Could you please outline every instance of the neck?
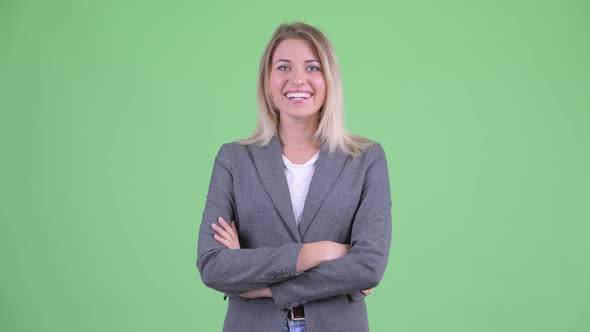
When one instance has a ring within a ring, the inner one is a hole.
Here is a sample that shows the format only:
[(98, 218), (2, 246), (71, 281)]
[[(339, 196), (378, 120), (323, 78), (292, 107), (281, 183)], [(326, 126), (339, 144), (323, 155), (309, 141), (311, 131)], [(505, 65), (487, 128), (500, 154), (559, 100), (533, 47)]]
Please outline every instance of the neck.
[(311, 117), (313, 118), (301, 119), (281, 119), (279, 126), (279, 136), (283, 147), (296, 148), (303, 148), (317, 145), (313, 141), (313, 136), (317, 130), (319, 123), (318, 117)]

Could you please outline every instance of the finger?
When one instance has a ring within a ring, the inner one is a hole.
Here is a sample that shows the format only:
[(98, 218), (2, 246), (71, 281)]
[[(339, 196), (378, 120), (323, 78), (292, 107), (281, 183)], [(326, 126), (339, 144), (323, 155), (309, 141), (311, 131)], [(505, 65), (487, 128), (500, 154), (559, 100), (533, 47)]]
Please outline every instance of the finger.
[(228, 234), (236, 241), (238, 241), (238, 239), (237, 232), (234, 232), (231, 226), (221, 217), (219, 217), (218, 220), (219, 223)]
[(255, 290), (254, 290), (240, 294), (240, 296), (245, 298), (249, 298), (253, 299), (254, 298), (258, 298), (263, 297), (262, 292), (261, 294), (262, 289), (257, 289)]
[(236, 241), (222, 228), (216, 224), (214, 222), (212, 225), (213, 230), (219, 234), (217, 235), (223, 238), (229, 242), (233, 244), (235, 244)]
[(239, 234), (237, 230), (235, 221), (232, 221), (231, 225), (237, 237), (237, 242), (238, 248), (242, 248), (241, 247), (239, 240), (239, 236), (238, 234)]
[(251, 293), (252, 292), (248, 292), (240, 294), (240, 297), (247, 298), (254, 298)]
[(225, 247), (229, 249), (238, 249), (240, 248), (239, 244), (237, 244), (233, 242), (232, 241), (222, 237), (218, 234), (214, 234), (214, 239), (220, 243)]
[(372, 293), (372, 289), (368, 289), (366, 290), (362, 290), (361, 292), (366, 295), (371, 295)]
[(212, 223), (211, 226), (213, 230), (223, 237), (227, 239), (230, 239), (230, 237), (224, 229), (215, 223)]
[[(239, 240), (236, 232), (227, 223), (226, 221), (221, 218), (220, 219), (221, 227), (217, 226), (219, 227), (217, 228), (222, 230), (226, 239), (235, 243), (239, 245)], [(223, 223), (224, 224), (226, 225), (224, 227)]]
[(230, 249), (232, 248), (232, 244), (229, 241), (222, 237), (217, 234), (214, 234), (213, 238), (227, 248)]
[(221, 216), (218, 220), (219, 224), (223, 227), (225, 231), (232, 235), (232, 236), (237, 238), (237, 234), (234, 231), (234, 230), (229, 223), (225, 221)]
[(230, 239), (224, 237), (219, 234), (215, 233), (214, 236), (215, 240), (219, 239), (218, 242), (220, 242), (222, 244), (227, 248), (232, 249), (238, 249), (240, 248), (238, 243), (236, 243)]

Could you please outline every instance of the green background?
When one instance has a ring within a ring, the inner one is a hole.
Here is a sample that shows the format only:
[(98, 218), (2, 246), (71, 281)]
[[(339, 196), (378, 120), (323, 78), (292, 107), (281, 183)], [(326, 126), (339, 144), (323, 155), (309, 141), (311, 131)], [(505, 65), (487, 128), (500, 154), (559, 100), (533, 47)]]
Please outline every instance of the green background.
[(32, 1), (0, 0), (1, 222), (0, 331), (220, 331), (227, 304), (220, 294), (203, 286), (195, 266), (197, 234), (215, 154), (223, 143), (248, 136), (253, 131), (257, 115), (255, 91), (259, 58), (274, 29), (282, 22), (300, 20), (317, 26), (331, 39), (340, 60), (345, 85), (347, 129), (381, 142), (389, 160), (393, 205), (393, 240), (389, 265), (381, 284), (367, 300), (372, 331), (588, 331), (590, 324), (589, 158), (590, 92), (590, 6), (588, 1), (360, 1), (255, 1)]

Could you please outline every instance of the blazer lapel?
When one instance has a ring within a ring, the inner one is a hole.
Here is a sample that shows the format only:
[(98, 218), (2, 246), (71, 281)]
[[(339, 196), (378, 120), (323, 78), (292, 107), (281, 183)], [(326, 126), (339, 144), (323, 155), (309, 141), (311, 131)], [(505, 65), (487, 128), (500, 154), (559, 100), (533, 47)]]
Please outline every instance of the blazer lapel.
[(322, 203), (337, 179), (343, 167), (348, 155), (339, 151), (329, 153), (327, 146), (322, 144), (316, 166), (305, 201), (301, 220), (298, 227), (301, 238), (303, 238), (306, 232), (313, 220)]
[(297, 228), (295, 219), (289, 190), (282, 158), (282, 149), (278, 137), (274, 136), (271, 141), (266, 147), (252, 146), (251, 150), (255, 164), (262, 182), (268, 193), (276, 209), (295, 240), (301, 243), (301, 237)]

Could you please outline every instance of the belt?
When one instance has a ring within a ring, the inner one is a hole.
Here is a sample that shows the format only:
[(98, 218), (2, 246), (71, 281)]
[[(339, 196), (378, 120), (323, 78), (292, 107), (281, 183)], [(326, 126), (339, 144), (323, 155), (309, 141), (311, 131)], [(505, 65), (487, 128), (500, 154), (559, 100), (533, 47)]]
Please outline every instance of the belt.
[(300, 305), (300, 306), (292, 308), (293, 309), (289, 310), (289, 318), (294, 321), (298, 321), (305, 320), (304, 308), (303, 305)]

